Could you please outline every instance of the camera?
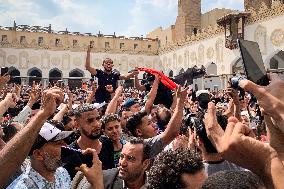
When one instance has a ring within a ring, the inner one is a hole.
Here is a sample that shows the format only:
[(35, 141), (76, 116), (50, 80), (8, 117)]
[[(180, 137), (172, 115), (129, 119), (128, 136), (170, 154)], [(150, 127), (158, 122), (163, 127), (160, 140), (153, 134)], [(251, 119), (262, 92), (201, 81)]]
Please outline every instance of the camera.
[(231, 78), (230, 83), (231, 88), (232, 88), (238, 91), (239, 92), (239, 96), (240, 100), (243, 100), (245, 95), (245, 91), (240, 87), (239, 86), (239, 82), (240, 80), (244, 80), (245, 78), (240, 76), (236, 76), (236, 77)]
[(71, 147), (62, 146), (61, 149), (61, 161), (64, 163), (74, 165), (76, 167), (78, 167), (84, 163), (87, 163), (88, 168), (89, 167), (93, 166), (88, 163), (89, 162), (88, 159), (91, 158), (92, 160), (92, 155), (88, 154), (87, 155), (83, 155), (82, 150), (78, 149), (70, 148)]
[(1, 67), (1, 76), (6, 75), (4, 74), (8, 74), (9, 70), (9, 68), (7, 67)]
[[(196, 134), (197, 134), (204, 145), (206, 152), (211, 153), (217, 153), (217, 151), (216, 149), (207, 136), (204, 120), (205, 112), (206, 114), (206, 109), (202, 110), (201, 110), (195, 114), (189, 114), (185, 116), (184, 121), (185, 125), (191, 129), (192, 131), (195, 130), (196, 130)], [(224, 129), (226, 128), (228, 122), (227, 121), (227, 117), (222, 115), (222, 113), (218, 111), (217, 112), (217, 120), (220, 126)]]

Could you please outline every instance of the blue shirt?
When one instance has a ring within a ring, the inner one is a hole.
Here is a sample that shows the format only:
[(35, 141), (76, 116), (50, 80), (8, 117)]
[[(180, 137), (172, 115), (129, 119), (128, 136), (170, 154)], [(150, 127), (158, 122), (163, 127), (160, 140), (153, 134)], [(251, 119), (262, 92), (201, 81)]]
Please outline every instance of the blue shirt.
[(30, 169), (26, 169), (28, 170), (22, 174), (10, 184), (7, 188), (8, 189), (67, 189), (71, 188), (71, 180), (67, 170), (62, 167), (60, 167), (56, 170), (55, 175), (55, 182), (49, 182), (31, 167)]

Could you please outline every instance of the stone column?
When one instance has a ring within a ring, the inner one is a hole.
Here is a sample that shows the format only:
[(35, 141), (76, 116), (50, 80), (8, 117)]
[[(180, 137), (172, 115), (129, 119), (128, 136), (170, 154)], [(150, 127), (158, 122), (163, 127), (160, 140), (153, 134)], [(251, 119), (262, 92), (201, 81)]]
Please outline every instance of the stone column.
[(24, 77), (22, 77), (21, 80), (21, 85), (28, 85), (28, 78)]
[(43, 88), (46, 88), (47, 87), (49, 83), (49, 79), (47, 78), (43, 78), (42, 80), (43, 86)]

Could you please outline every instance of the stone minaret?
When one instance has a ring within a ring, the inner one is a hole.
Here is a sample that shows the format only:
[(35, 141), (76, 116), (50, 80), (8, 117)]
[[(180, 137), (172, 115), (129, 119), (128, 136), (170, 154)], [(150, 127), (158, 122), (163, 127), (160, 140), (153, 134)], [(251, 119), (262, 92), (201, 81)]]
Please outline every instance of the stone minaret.
[(201, 28), (201, 0), (178, 0), (178, 15), (176, 19), (175, 28), (175, 32), (174, 41), (177, 42), (186, 39), (186, 36), (191, 35), (199, 29)]
[(247, 10), (251, 8), (253, 8), (257, 11), (258, 11), (262, 3), (265, 3), (267, 7), (269, 7), (270, 9), (272, 2), (272, 0), (244, 0), (244, 4), (245, 10)]

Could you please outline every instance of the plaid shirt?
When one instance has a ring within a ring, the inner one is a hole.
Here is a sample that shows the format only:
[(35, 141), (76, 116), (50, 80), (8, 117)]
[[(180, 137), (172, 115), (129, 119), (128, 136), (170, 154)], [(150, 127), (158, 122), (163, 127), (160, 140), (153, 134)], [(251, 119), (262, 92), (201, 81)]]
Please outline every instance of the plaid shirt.
[(55, 173), (55, 182), (49, 182), (31, 167), (30, 169), (29, 169), (21, 175), (8, 186), (7, 189), (66, 189), (71, 188), (71, 180), (69, 175), (67, 171), (62, 167), (58, 168)]

